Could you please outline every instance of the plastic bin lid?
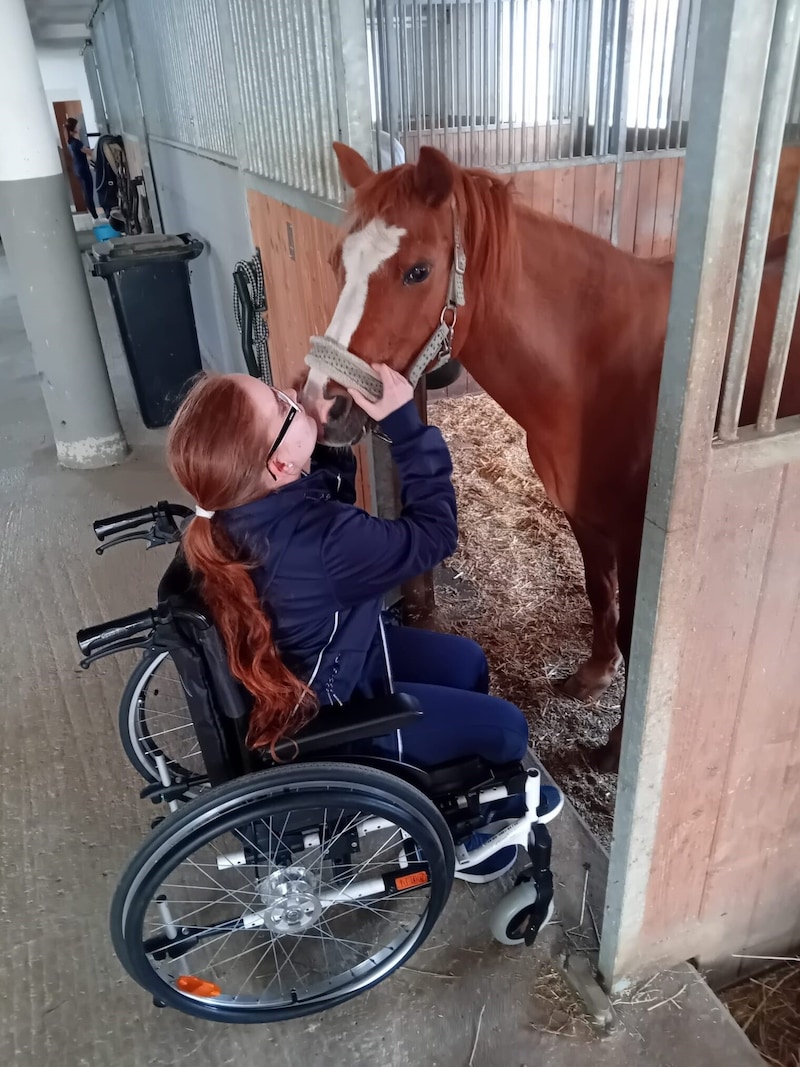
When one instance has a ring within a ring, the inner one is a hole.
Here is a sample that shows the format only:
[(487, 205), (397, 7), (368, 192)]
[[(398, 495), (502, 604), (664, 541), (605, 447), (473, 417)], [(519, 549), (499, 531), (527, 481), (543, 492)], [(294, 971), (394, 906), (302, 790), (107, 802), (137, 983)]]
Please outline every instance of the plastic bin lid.
[(183, 236), (166, 234), (143, 234), (130, 236), (119, 235), (94, 245), (91, 250), (94, 257), (103, 260), (143, 256), (148, 257), (185, 253), (192, 243), (188, 235)]
[(117, 236), (93, 245), (90, 254), (93, 261), (92, 273), (97, 276), (107, 276), (131, 268), (154, 266), (160, 262), (165, 263), (192, 260), (201, 254), (204, 248), (203, 242), (186, 234), (176, 235), (145, 234), (130, 236)]

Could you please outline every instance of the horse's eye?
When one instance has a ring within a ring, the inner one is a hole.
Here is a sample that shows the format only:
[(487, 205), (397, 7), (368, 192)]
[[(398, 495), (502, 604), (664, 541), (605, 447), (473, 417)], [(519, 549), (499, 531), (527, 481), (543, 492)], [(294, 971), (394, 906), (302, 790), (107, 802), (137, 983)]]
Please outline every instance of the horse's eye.
[(431, 268), (429, 264), (425, 263), (417, 263), (403, 274), (403, 284), (408, 286), (422, 283), (428, 278)]

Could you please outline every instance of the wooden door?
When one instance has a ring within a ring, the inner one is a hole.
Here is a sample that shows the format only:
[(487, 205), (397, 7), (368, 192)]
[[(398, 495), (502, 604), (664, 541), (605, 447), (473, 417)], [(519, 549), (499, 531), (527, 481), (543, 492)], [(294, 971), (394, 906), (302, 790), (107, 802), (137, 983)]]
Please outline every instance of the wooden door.
[(68, 118), (73, 117), (81, 122), (83, 114), (83, 108), (80, 100), (73, 100), (69, 101), (59, 101), (52, 104), (56, 119), (60, 144), (59, 151), (63, 170), (66, 174), (69, 182), (72, 199), (78, 213), (86, 212), (87, 208), (81, 184), (74, 172), (64, 124)]

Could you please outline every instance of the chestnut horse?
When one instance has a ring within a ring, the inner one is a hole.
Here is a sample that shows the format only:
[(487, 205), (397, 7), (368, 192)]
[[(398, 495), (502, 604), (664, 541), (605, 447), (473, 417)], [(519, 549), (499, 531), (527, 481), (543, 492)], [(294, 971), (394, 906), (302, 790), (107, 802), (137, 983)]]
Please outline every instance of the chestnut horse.
[[(357, 152), (338, 143), (335, 148), (344, 181), (354, 190), (349, 229), (333, 258), (343, 290), (326, 335), (364, 360), (386, 362), (403, 372), (413, 365), (450, 302), (448, 322), (457, 314), (451, 350), (478, 383), (526, 430), (529, 455), (550, 499), (565, 512), (581, 551), (593, 621), (591, 656), (563, 684), (563, 692), (583, 700), (596, 699), (609, 685), (630, 648), (641, 539), (673, 269), (672, 261), (639, 259), (586, 232), (532, 210), (517, 200), (510, 182), (489, 172), (459, 167), (434, 148), (422, 147), (418, 161), (376, 174)], [(767, 263), (741, 424), (754, 423), (777, 301), (786, 241)], [(328, 414), (324, 438), (340, 446), (356, 441), (366, 429), (363, 413), (318, 371), (312, 371), (304, 388), (311, 404), (336, 396)], [(452, 308), (455, 219), (460, 224), (466, 261), (463, 307)], [(800, 412), (798, 361), (791, 359), (779, 415)], [(595, 756), (595, 764), (609, 770), (618, 763), (622, 724)]]

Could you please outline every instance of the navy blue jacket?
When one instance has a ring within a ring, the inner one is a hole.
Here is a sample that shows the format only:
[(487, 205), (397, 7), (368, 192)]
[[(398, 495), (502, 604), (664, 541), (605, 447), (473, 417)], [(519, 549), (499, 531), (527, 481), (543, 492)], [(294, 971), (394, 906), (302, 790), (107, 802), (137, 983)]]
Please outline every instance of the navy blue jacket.
[(322, 704), (344, 703), (353, 696), (372, 696), (386, 688), (379, 622), (384, 596), (396, 586), (434, 567), (454, 551), (457, 540), (456, 502), (451, 480), (451, 457), (438, 429), (423, 425), (412, 401), (383, 421), (382, 429), (392, 441), (391, 449), (401, 483), (402, 511), (398, 520), (379, 519), (354, 506), (356, 462), (351, 451), (316, 448), (309, 475), (251, 503), (224, 512), (221, 517), (231, 537), (257, 565), (252, 576), (264, 608), (272, 622), (277, 647), (288, 667), (311, 686)]

